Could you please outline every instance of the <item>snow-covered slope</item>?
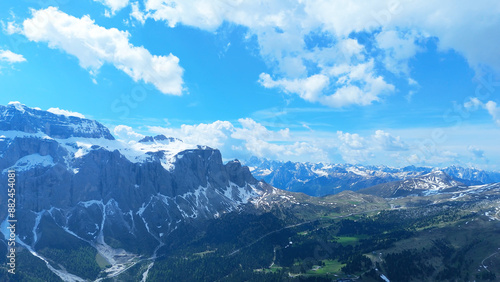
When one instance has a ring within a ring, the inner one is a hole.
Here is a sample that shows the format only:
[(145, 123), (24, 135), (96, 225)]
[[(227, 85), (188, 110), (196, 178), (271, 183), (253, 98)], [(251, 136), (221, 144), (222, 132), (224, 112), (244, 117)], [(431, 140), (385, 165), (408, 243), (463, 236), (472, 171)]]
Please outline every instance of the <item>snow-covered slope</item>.
[(424, 196), (436, 194), (455, 188), (464, 188), (468, 186), (455, 180), (445, 173), (440, 170), (409, 179), (376, 185), (365, 189), (359, 190), (360, 193), (376, 195), (376, 196), (388, 198), (402, 197), (410, 195), (422, 195)]

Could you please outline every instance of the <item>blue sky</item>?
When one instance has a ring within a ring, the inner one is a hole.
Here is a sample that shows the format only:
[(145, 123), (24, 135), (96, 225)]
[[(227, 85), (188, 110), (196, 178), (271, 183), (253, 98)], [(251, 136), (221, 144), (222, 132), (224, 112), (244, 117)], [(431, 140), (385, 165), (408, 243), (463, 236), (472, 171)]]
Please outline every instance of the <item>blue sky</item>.
[(2, 28), (0, 35), (0, 104), (16, 101), (40, 109), (58, 108), (83, 114), (108, 126), (118, 138), (133, 141), (142, 136), (161, 133), (178, 137), (188, 142), (220, 148), (225, 159), (246, 158), (252, 155), (282, 160), (343, 163), (382, 164), (394, 166), (417, 165), (445, 166), (453, 164), (500, 170), (500, 149), (498, 143), (500, 124), (499, 91), (500, 83), (500, 3), (491, 0), (473, 4), (468, 1), (394, 1), (390, 3), (383, 1), (273, 1), (213, 0), (169, 1), (87, 0), (75, 4), (68, 1), (0, 1), (0, 17)]

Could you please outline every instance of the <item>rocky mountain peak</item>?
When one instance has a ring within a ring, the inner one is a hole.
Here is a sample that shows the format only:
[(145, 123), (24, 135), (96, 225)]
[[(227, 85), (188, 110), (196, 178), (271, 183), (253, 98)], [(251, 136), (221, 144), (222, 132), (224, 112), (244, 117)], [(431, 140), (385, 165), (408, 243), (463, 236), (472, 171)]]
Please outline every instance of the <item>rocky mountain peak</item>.
[(137, 142), (144, 143), (163, 143), (178, 142), (182, 142), (182, 140), (177, 138), (171, 137), (167, 137), (164, 135), (158, 135), (154, 136), (146, 136)]
[(6, 106), (0, 105), (0, 131), (17, 131), (31, 134), (42, 133), (47, 135), (52, 138), (65, 139), (72, 137), (97, 138), (103, 138), (109, 140), (114, 140), (114, 138), (106, 127), (96, 121), (72, 115), (57, 114), (49, 111), (43, 111), (37, 108), (30, 108), (18, 102), (11, 102)]

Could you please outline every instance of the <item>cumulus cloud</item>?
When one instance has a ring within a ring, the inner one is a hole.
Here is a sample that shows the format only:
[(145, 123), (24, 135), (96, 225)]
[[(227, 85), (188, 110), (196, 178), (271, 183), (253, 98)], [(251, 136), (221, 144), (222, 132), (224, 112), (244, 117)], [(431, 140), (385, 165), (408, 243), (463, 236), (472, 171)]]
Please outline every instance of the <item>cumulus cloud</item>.
[(236, 139), (246, 140), (251, 139), (259, 139), (269, 141), (285, 140), (289, 138), (289, 129), (284, 129), (277, 131), (272, 131), (267, 129), (266, 127), (250, 118), (246, 118), (244, 119), (240, 119), (237, 121), (241, 124), (241, 128), (235, 128), (231, 136)]
[(134, 131), (132, 127), (124, 125), (117, 125), (113, 130), (114, 135), (119, 139), (126, 141), (138, 141), (143, 138), (145, 136)]
[(373, 135), (361, 136), (360, 134), (337, 131), (338, 145), (338, 150), (343, 159), (347, 162), (354, 163), (364, 163), (372, 160), (377, 157), (386, 158), (382, 156), (389, 154), (386, 152), (397, 152), (392, 154), (397, 159), (401, 159), (402, 155), (398, 152), (404, 152), (409, 150), (410, 145), (403, 141), (400, 136), (394, 136), (389, 133), (382, 130), (376, 130)]
[(341, 131), (337, 131), (337, 135), (340, 141), (345, 145), (352, 149), (361, 149), (365, 148), (365, 139), (358, 134), (345, 133)]
[(149, 131), (156, 133), (179, 138), (188, 144), (197, 145), (206, 145), (215, 148), (221, 148), (234, 130), (234, 126), (228, 121), (217, 121), (207, 124), (203, 123), (192, 125), (183, 124), (180, 128), (168, 128), (156, 126), (154, 127), (149, 127)]
[[(297, 93), (303, 99), (310, 102), (318, 102), (324, 105), (336, 108), (352, 105), (369, 105), (374, 101), (378, 101), (380, 96), (385, 93), (389, 93), (394, 90), (394, 86), (385, 82), (382, 76), (375, 76), (373, 70), (374, 66), (373, 60), (366, 63), (355, 65), (343, 64), (328, 69), (327, 75), (323, 74), (316, 74), (303, 79), (297, 79), (291, 80), (287, 79), (273, 80), (269, 74), (260, 74), (259, 83), (267, 88), (272, 88), (277, 87), (288, 93)], [(330, 84), (330, 79), (335, 79), (336, 88), (333, 94), (328, 94), (327, 89)]]
[(311, 161), (325, 161), (329, 159), (326, 151), (311, 142), (292, 137), (288, 128), (275, 131), (267, 129), (266, 127), (250, 118), (237, 120), (242, 127), (235, 127), (231, 137), (242, 142), (239, 148), (243, 148), (255, 156), (260, 157), (270, 157), (278, 159), (297, 160), (307, 156)]
[(395, 137), (388, 133), (383, 131), (384, 130), (377, 130), (373, 136), (372, 137), (373, 141), (384, 150), (389, 151), (401, 151), (408, 150), (408, 145), (404, 142), (403, 142), (399, 136)]
[(277, 87), (281, 89), (286, 92), (297, 93), (302, 98), (307, 101), (312, 102), (318, 102), (324, 89), (328, 86), (329, 82), (329, 78), (327, 76), (320, 74), (314, 75), (306, 78), (290, 80), (288, 79), (273, 80), (269, 74), (263, 73), (260, 75), (259, 82), (260, 84), (267, 88), (272, 88)]
[(14, 21), (10, 21), (5, 24), (2, 20), (1, 22), (3, 30), (6, 34), (11, 35), (17, 33), (21, 33), (22, 31), (22, 30)]
[[(437, 38), (439, 50), (453, 49), (464, 56), (471, 66), (488, 65), (500, 72), (500, 58), (497, 54), (497, 48), (500, 44), (500, 37), (496, 31), (500, 28), (498, 13), (500, 2), (492, 0), (471, 3), (464, 1), (413, 1), (409, 0), (393, 1), (326, 1), (322, 0), (302, 1), (297, 0), (264, 2), (245, 0), (168, 0), (146, 0), (144, 12), (151, 18), (164, 21), (171, 27), (181, 24), (215, 32), (225, 21), (248, 28), (248, 38), (256, 38), (260, 54), (272, 68), (272, 73), (260, 74), (259, 81), (264, 87), (276, 87), (287, 93), (294, 93), (304, 100), (333, 107), (343, 107), (351, 105), (368, 105), (380, 99), (382, 94), (395, 92), (395, 89), (379, 69), (373, 67), (365, 68), (365, 73), (355, 79), (350, 70), (367, 66), (374, 63), (403, 78), (411, 75), (410, 60), (419, 52), (424, 51), (420, 43), (427, 38)], [(323, 44), (311, 44), (311, 38), (320, 38)], [(344, 73), (334, 72), (343, 69)]]
[[(339, 131), (334, 134), (326, 132), (306, 130), (271, 129), (250, 118), (241, 118), (234, 124), (228, 121), (216, 121), (212, 123), (205, 123), (190, 125), (184, 124), (177, 128), (167, 127), (149, 127), (150, 132), (179, 138), (190, 145), (207, 145), (211, 147), (220, 149), (225, 157), (243, 159), (254, 156), (280, 160), (323, 162), (342, 161), (350, 163), (369, 163), (377, 159), (382, 159), (393, 164), (394, 159), (388, 158), (390, 152), (399, 154), (397, 160), (406, 158), (414, 153), (409, 151), (411, 145), (399, 136), (395, 136), (382, 130), (378, 130), (373, 133), (362, 135), (358, 133), (354, 133)], [(442, 155), (440, 161), (452, 157)], [(426, 161), (438, 161), (437, 157)]]
[(369, 105), (374, 101), (378, 101), (380, 95), (394, 91), (395, 87), (393, 85), (386, 83), (382, 76), (376, 76), (374, 70), (374, 61), (370, 60), (369, 62), (356, 65), (348, 65), (346, 64), (333, 67), (329, 71), (330, 74), (338, 78), (336, 85), (339, 87), (333, 95), (322, 96), (323, 104), (333, 107), (341, 107), (352, 104), (365, 105)]
[(125, 31), (121, 31), (115, 28), (107, 29), (98, 25), (88, 16), (77, 18), (60, 11), (53, 6), (46, 9), (32, 11), (32, 18), (23, 22), (23, 33), (29, 40), (37, 42), (46, 42), (50, 48), (59, 49), (78, 58), (80, 66), (88, 70), (95, 75), (104, 63), (108, 63), (113, 65), (118, 69), (124, 72), (135, 81), (141, 80), (152, 84), (163, 94), (183, 95), (183, 70), (177, 57), (171, 54), (164, 56), (152, 55), (146, 48), (133, 46), (129, 41), (130, 34)]
[(95, 2), (99, 2), (101, 3), (110, 9), (110, 15), (108, 11), (107, 16), (109, 16), (114, 15), (116, 12), (124, 8), (128, 5), (129, 1), (130, 0), (94, 0)]
[(9, 50), (1, 50), (0, 48), (0, 61), (2, 61), (10, 63), (10, 64), (15, 63), (26, 62), (26, 60), (23, 55), (17, 54)]
[[(448, 139), (422, 139), (422, 136), (428, 136), (432, 130), (422, 128), (403, 130), (398, 129), (355, 132), (339, 131), (335, 132), (323, 131), (316, 129), (312, 131), (306, 128), (280, 129), (270, 128), (251, 118), (241, 118), (237, 122), (223, 121), (216, 121), (211, 123), (185, 124), (175, 127), (170, 126), (162, 127), (158, 126), (148, 127), (149, 135), (161, 134), (181, 139), (186, 143), (192, 145), (205, 145), (221, 150), (223, 156), (227, 159), (237, 158), (243, 160), (253, 156), (263, 157), (274, 160), (333, 163), (382, 164), (402, 167), (410, 165), (421, 165), (444, 166), (455, 164), (464, 164), (474, 161), (487, 162), (486, 155), (496, 157), (500, 155), (500, 151), (496, 145), (494, 132), (489, 128), (478, 131), (467, 127), (445, 133)], [(128, 126), (117, 126), (114, 130), (114, 135), (123, 140), (136, 140), (143, 137)], [(488, 136), (478, 144), (476, 138), (470, 136)], [(472, 146), (468, 147), (472, 141), (477, 147)]]
[(355, 133), (350, 133), (339, 131), (337, 131), (337, 137), (339, 141), (338, 148), (337, 148), (343, 160), (349, 163), (362, 163), (366, 162), (373, 157), (373, 153), (366, 142), (365, 138)]
[(492, 117), (494, 121), (495, 121), (497, 125), (500, 125), (500, 109), (498, 106), (497, 108), (497, 103), (493, 101), (488, 101), (484, 106), (485, 108)]
[(178, 128), (154, 127), (149, 127), (149, 131), (158, 134), (162, 134), (179, 138), (188, 144), (197, 145), (206, 145), (211, 147), (220, 149), (225, 157), (236, 158), (247, 158), (251, 156), (265, 157), (273, 159), (293, 160), (328, 161), (327, 153), (312, 142), (301, 140), (290, 135), (289, 129), (271, 130), (250, 118), (238, 119), (238, 124), (233, 125), (230, 121), (218, 121), (208, 124), (182, 125)]
[(474, 97), (472, 98), (470, 98), (469, 101), (468, 101), (464, 103), (464, 107), (469, 110), (477, 110), (478, 108), (479, 107), (483, 105), (483, 104), (478, 98)]
[(377, 46), (383, 51), (384, 55), (382, 61), (384, 64), (386, 69), (397, 75), (410, 75), (410, 71), (408, 61), (413, 57), (422, 49), (417, 43), (418, 39), (424, 37), (421, 35), (414, 31), (407, 32), (403, 32), (395, 30), (384, 30), (375, 36)]
[(84, 119), (86, 117), (82, 114), (77, 112), (74, 112), (58, 108), (50, 108), (46, 111), (53, 113), (54, 114), (67, 116), (71, 116), (80, 118)]
[(454, 152), (447, 150), (439, 151), (434, 154), (430, 155), (416, 154), (412, 154), (406, 157), (407, 158), (403, 161), (399, 163), (404, 166), (411, 165), (425, 165), (438, 166), (436, 167), (443, 166), (447, 166), (451, 164), (456, 165), (461, 163), (460, 159), (460, 155)]
[(500, 107), (498, 107), (496, 102), (492, 101), (487, 101), (489, 102), (484, 103), (477, 98), (475, 96), (474, 98), (470, 98), (470, 100), (465, 103), (464, 102), (464, 107), (470, 111), (473, 111), (478, 109), (481, 108), (485, 109), (491, 116), (495, 123), (500, 126)]
[(132, 13), (131, 11), (130, 16), (131, 18), (136, 20), (142, 24), (144, 24), (147, 17), (139, 8), (139, 3), (137, 2), (132, 2), (131, 5)]

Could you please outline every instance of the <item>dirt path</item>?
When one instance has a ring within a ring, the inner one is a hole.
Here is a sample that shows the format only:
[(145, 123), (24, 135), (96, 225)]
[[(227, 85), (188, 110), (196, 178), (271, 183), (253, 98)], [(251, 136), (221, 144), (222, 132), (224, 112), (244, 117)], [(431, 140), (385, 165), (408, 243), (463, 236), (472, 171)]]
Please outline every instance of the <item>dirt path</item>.
[(489, 272), (491, 272), (485, 264), (484, 266), (484, 262), (490, 258), (500, 253), (500, 251), (498, 251), (488, 256), (482, 260), (481, 265), (481, 266)]

